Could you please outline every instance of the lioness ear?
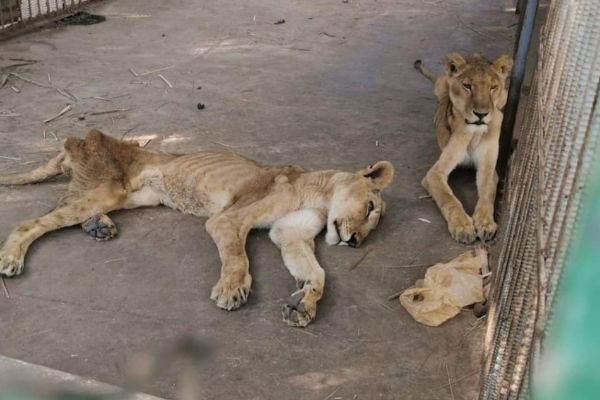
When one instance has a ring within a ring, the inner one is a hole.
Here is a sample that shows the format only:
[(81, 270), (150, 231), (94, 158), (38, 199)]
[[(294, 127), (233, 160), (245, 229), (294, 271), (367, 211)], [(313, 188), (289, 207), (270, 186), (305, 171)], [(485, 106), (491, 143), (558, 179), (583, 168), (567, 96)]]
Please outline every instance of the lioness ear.
[(386, 161), (380, 161), (372, 165), (370, 165), (363, 169), (358, 172), (361, 175), (371, 180), (376, 189), (382, 190), (390, 184), (393, 178), (394, 174), (394, 167), (390, 162)]
[(456, 53), (451, 53), (446, 56), (443, 63), (446, 73), (450, 76), (454, 76), (459, 73), (465, 68), (466, 62), (464, 58), (460, 54)]
[(492, 67), (501, 75), (503, 79), (507, 78), (511, 71), (513, 66), (513, 60), (507, 55), (503, 55), (498, 58), (492, 63)]

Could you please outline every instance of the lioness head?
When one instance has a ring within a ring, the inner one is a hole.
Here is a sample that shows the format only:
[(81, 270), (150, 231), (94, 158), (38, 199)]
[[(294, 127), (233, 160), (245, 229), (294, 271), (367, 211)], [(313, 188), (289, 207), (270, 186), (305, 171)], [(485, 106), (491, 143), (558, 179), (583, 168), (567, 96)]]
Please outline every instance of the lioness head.
[(444, 59), (444, 65), (447, 77), (449, 94), (453, 107), (452, 111), (458, 118), (462, 118), (465, 123), (474, 127), (485, 126), (489, 123), (492, 117), (493, 111), (502, 109), (506, 103), (507, 93), (505, 86), (506, 80), (512, 67), (512, 59), (504, 54), (491, 63), (477, 54), (465, 59), (459, 53), (451, 53)]
[(337, 181), (334, 185), (328, 216), (326, 240), (329, 244), (348, 245), (352, 247), (358, 247), (365, 238), (378, 224), (379, 220), (385, 209), (385, 203), (381, 197), (381, 191), (391, 183), (394, 173), (394, 169), (391, 163), (387, 161), (380, 161), (353, 174), (341, 174), (337, 177)]

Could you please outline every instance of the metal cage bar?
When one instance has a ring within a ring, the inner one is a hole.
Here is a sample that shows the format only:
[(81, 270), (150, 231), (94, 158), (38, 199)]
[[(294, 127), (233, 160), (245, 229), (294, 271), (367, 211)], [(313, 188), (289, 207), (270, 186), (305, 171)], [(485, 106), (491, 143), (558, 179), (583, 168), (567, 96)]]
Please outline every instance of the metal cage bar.
[[(600, 131), (598, 121), (598, 99), (600, 95), (600, 10), (596, 0), (551, 2), (541, 34), (537, 55), (537, 63), (529, 94), (524, 105), (523, 120), (519, 127), (519, 143), (511, 157), (506, 179), (507, 190), (504, 196), (499, 236), (499, 251), (490, 301), (480, 399), (488, 400), (529, 398), (535, 396), (536, 381), (543, 358), (546, 332), (552, 333), (557, 294), (562, 286), (562, 277), (574, 267), (565, 260), (578, 244), (573, 238), (578, 228), (584, 198), (589, 197), (588, 187), (593, 187), (592, 167), (600, 162)], [(532, 0), (522, 11), (526, 14)]]
[(58, 17), (65, 14), (73, 11), (81, 7), (87, 0), (4, 0), (0, 0), (0, 40), (6, 34), (20, 31), (32, 23)]

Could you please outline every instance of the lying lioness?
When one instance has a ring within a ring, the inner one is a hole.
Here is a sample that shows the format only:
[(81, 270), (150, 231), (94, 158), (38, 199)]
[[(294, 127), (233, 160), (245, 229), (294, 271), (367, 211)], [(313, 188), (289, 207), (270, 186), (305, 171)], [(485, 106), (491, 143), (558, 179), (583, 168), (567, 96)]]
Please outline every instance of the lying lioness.
[(115, 225), (106, 214), (119, 209), (164, 205), (192, 215), (209, 217), (205, 226), (218, 248), (222, 264), (220, 279), (212, 289), (211, 296), (219, 308), (234, 310), (247, 301), (252, 281), (245, 246), (247, 234), (253, 228), (270, 228), (270, 237), (281, 250), (284, 263), (296, 280), (299, 290), (293, 293), (283, 311), (285, 321), (294, 326), (305, 326), (315, 318), (317, 301), (322, 297), (326, 275), (314, 256), (314, 237), (327, 225), (326, 241), (330, 244), (359, 246), (371, 230), (376, 227), (385, 208), (380, 192), (392, 182), (394, 169), (390, 162), (380, 161), (355, 173), (330, 170), (307, 172), (296, 166), (264, 166), (232, 153), (203, 152), (186, 155), (176, 155), (145, 150), (134, 144), (119, 141), (93, 129), (84, 139), (70, 138), (66, 140), (63, 151), (45, 165), (26, 173), (0, 176), (0, 184), (14, 185), (40, 182), (55, 175), (66, 174), (72, 177), (66, 193), (53, 211), (39, 218), (25, 221), (12, 231), (0, 252), (0, 274), (9, 277), (23, 273), (25, 253), (32, 242), (47, 232), (81, 223), (85, 232), (100, 240), (110, 239), (117, 234)]
[[(466, 59), (456, 53), (451, 53), (444, 60), (445, 74), (436, 78), (425, 68), (420, 60), (415, 61), (415, 67), (434, 83), (438, 105), (434, 120), (438, 143), (442, 151), (441, 155), (423, 179), (422, 184), (435, 201), (447, 222), (450, 233), (455, 240), (464, 243), (471, 243), (478, 237), (482, 240), (492, 240), (498, 227), (494, 220), (494, 203), (498, 178), (495, 170), (498, 154), (500, 130), (503, 116), (502, 111), (507, 99), (506, 81), (512, 67), (512, 60), (506, 55), (500, 57), (491, 63), (477, 54)], [(473, 165), (476, 169), (476, 182), (479, 197), (472, 219), (465, 211), (462, 205), (455, 196), (447, 182), (448, 176), (459, 165)]]

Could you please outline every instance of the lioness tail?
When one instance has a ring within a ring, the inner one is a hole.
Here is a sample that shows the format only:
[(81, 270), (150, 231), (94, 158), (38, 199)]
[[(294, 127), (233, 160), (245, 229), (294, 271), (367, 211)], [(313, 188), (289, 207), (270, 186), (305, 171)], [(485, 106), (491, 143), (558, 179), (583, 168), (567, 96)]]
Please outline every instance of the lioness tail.
[(422, 60), (418, 59), (414, 62), (414, 67), (423, 75), (433, 83), (435, 83), (436, 79), (432, 72), (423, 65)]
[(65, 156), (64, 152), (61, 152), (60, 154), (50, 160), (45, 164), (27, 172), (4, 175), (0, 175), (0, 185), (21, 185), (41, 182), (51, 177), (58, 175), (62, 173), (61, 164)]

